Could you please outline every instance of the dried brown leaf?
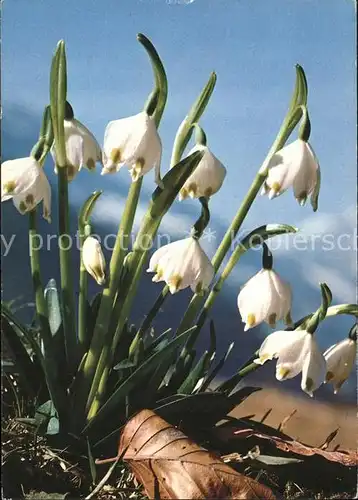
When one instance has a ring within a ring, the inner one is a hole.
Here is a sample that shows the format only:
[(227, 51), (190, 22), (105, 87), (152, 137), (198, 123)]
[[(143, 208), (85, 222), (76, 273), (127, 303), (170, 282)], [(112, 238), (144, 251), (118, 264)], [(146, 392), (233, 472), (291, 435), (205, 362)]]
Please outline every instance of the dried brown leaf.
[[(229, 442), (235, 438), (240, 439), (255, 439), (259, 443), (265, 441), (275, 446), (279, 450), (289, 453), (293, 453), (297, 455), (310, 456), (320, 456), (329, 461), (333, 462), (337, 462), (344, 466), (358, 466), (358, 454), (356, 451), (346, 450), (337, 451), (336, 447), (334, 451), (329, 451), (323, 448), (326, 443), (321, 447), (312, 447), (295, 440), (284, 434), (278, 435), (276, 430), (272, 429), (272, 434), (267, 434), (262, 432), (258, 432), (253, 428), (249, 428), (238, 419), (236, 425), (232, 422), (228, 422), (216, 429), (216, 436), (221, 441)], [(336, 430), (330, 434), (327, 440), (332, 440), (336, 435)], [(254, 424), (257, 425), (256, 421)]]
[(275, 499), (272, 491), (267, 487), (252, 479), (240, 474), (226, 464), (219, 458), (210, 453), (193, 442), (177, 428), (172, 426), (150, 410), (143, 410), (135, 416), (126, 424), (120, 439), (118, 455), (124, 454), (123, 459), (129, 463), (136, 477), (143, 485), (149, 498), (154, 498), (157, 491), (161, 499), (204, 499), (209, 498), (224, 499)]

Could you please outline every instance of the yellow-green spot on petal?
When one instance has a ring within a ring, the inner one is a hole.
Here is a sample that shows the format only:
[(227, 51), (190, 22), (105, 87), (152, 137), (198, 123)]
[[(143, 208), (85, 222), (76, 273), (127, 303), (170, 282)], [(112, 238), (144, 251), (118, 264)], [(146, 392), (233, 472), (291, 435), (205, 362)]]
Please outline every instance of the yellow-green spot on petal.
[(276, 182), (274, 182), (271, 187), (271, 188), (276, 194), (280, 191), (281, 187), (280, 183)]
[(16, 182), (14, 181), (9, 181), (4, 184), (3, 189), (4, 193), (8, 194), (12, 194), (14, 191), (16, 187)]
[(72, 165), (68, 165), (66, 170), (67, 176), (68, 181), (72, 181), (75, 176), (76, 170), (74, 166)]
[(211, 187), (207, 187), (209, 188), (205, 189), (204, 193), (205, 197), (210, 197), (213, 193), (213, 188)]
[(285, 379), (288, 375), (290, 373), (290, 369), (289, 369), (286, 367), (279, 367), (278, 370), (278, 375), (280, 379)]
[(93, 170), (95, 169), (95, 163), (94, 159), (90, 158), (87, 161), (87, 168), (92, 171)]
[(187, 189), (188, 189), (188, 193), (191, 198), (194, 198), (196, 196), (197, 192), (197, 184), (195, 183), (190, 183)]
[(286, 325), (291, 326), (289, 325), (293, 325), (293, 322), (290, 312), (285, 316), (285, 321)]
[(178, 275), (175, 275), (169, 279), (167, 283), (169, 287), (169, 289), (172, 294), (178, 291), (180, 285), (182, 281), (182, 277)]
[(264, 364), (267, 360), (271, 359), (271, 356), (267, 354), (264, 354), (260, 356), (259, 359), (261, 364)]
[(113, 163), (119, 163), (121, 160), (121, 152), (120, 148), (114, 148), (111, 150), (110, 157)]
[(250, 328), (254, 326), (256, 322), (256, 318), (254, 314), (252, 313), (248, 313), (246, 323)]
[(34, 196), (31, 194), (27, 194), (25, 198), (25, 202), (27, 206), (32, 207), (34, 203)]
[(188, 196), (188, 192), (186, 188), (182, 188), (180, 191), (180, 196), (182, 200), (183, 198), (183, 200), (187, 198)]
[(20, 212), (25, 213), (27, 211), (27, 207), (24, 201), (21, 201), (19, 204), (19, 208)]
[(314, 386), (314, 382), (313, 379), (308, 377), (306, 381), (306, 387), (307, 391), (311, 391)]
[(199, 282), (196, 287), (195, 292), (196, 294), (200, 294), (200, 296), (203, 292), (204, 291), (203, 288), (202, 282)]
[(268, 319), (268, 323), (271, 328), (275, 328), (276, 324), (277, 315), (278, 314), (274, 313), (270, 315)]

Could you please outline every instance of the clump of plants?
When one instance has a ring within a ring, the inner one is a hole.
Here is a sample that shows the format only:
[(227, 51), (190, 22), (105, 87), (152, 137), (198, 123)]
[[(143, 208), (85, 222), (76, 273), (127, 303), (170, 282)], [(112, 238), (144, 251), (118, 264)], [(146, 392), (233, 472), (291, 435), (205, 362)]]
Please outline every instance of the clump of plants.
[[(147, 52), (153, 69), (154, 85), (141, 111), (134, 116), (111, 120), (105, 130), (103, 148), (75, 115), (75, 106), (67, 94), (66, 46), (62, 40), (58, 44), (51, 65), (49, 103), (45, 108), (38, 140), (28, 157), (2, 163), (2, 202), (11, 199), (19, 212), (29, 219), (30, 258), (36, 307), (36, 323), (30, 326), (22, 323), (5, 303), (2, 308), (3, 331), (9, 344), (17, 354), (18, 370), (26, 382), (28, 394), (35, 398), (36, 408), (26, 421), (52, 442), (87, 452), (93, 466), (93, 457), (105, 454), (117, 439), (119, 430), (129, 418), (146, 408), (175, 426), (179, 424), (191, 437), (214, 447), (213, 428), (251, 392), (237, 387), (247, 374), (276, 359), (276, 378), (285, 380), (302, 374), (301, 389), (311, 396), (325, 382), (333, 383), (336, 392), (348, 377), (354, 364), (356, 349), (356, 323), (345, 339), (322, 354), (314, 334), (322, 322), (335, 315), (346, 314), (358, 317), (357, 304), (332, 304), (332, 294), (327, 284), (320, 284), (321, 299), (316, 310), (295, 321), (291, 318), (292, 289), (273, 268), (273, 256), (265, 242), (271, 238), (298, 231), (288, 224), (266, 223), (249, 231), (239, 241), (237, 237), (259, 192), (274, 200), (292, 187), (295, 198), (303, 207), (308, 199), (313, 209), (317, 211), (321, 177), (318, 160), (309, 142), (311, 127), (308, 109), (306, 78), (302, 66), (296, 65), (296, 80), (289, 108), (273, 143), (211, 260), (201, 246), (200, 239), (210, 220), (210, 199), (220, 194), (230, 173), (209, 148), (210, 140), (199, 123), (216, 85), (216, 74), (211, 74), (204, 88), (178, 128), (168, 169), (161, 166), (162, 146), (159, 131), (167, 100), (168, 85), (164, 66), (153, 44), (140, 33), (137, 39)], [(274, 330), (246, 363), (231, 377), (214, 387), (212, 383), (224, 365), (233, 345), (221, 360), (216, 360), (216, 331), (210, 314), (215, 301), (243, 254), (258, 246), (262, 246), (263, 268), (246, 283), (238, 295), (238, 309), (247, 331), (265, 321)], [(91, 193), (78, 214), (80, 263), (78, 295), (73, 284), (72, 252), (69, 214), (69, 182), (79, 182), (80, 169), (96, 170), (99, 163), (102, 175), (125, 176), (128, 169), (132, 179), (110, 260), (106, 263), (99, 240), (94, 236), (91, 215), (96, 204), (101, 202), (101, 190)], [(37, 221), (40, 204), (44, 219), (51, 221), (51, 188), (44, 167), (48, 154), (52, 156), (57, 177), (59, 262), (61, 282), (42, 279)], [(198, 219), (193, 225), (190, 236), (152, 250), (162, 220), (177, 198), (184, 204), (187, 197), (198, 201)], [(141, 276), (147, 271), (153, 274), (153, 282), (163, 282), (163, 287), (141, 325), (134, 326), (129, 323)], [(192, 297), (179, 324), (164, 332), (153, 332), (152, 324), (159, 310), (180, 291), (190, 286)], [(153, 168), (155, 172), (155, 185), (147, 210), (132, 245), (133, 223), (140, 198), (143, 178)], [(210, 340), (203, 354), (197, 351), (197, 338), (206, 325), (210, 331)], [(88, 282), (93, 278), (101, 289), (93, 298), (88, 295)], [(193, 137), (195, 144), (187, 155), (184, 151)], [(286, 144), (297, 128), (297, 138)], [(286, 324), (277, 331), (276, 323), (282, 321)]]

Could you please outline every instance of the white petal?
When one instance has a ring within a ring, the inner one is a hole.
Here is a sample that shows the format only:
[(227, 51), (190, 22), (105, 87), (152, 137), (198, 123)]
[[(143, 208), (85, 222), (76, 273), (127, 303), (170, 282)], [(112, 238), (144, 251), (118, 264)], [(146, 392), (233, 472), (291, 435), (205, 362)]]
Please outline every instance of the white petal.
[(28, 190), (20, 194), (13, 197), (13, 202), (18, 211), (22, 214), (27, 213), (32, 210), (43, 200), (43, 214), (44, 218), (50, 222), (51, 218), (51, 188), (47, 178), (45, 174), (41, 168), (40, 170), (40, 174), (35, 184), (31, 186)]
[(309, 334), (307, 354), (303, 365), (301, 387), (303, 391), (304, 391), (312, 397), (314, 392), (324, 381), (325, 376), (326, 372), (326, 363), (324, 358), (319, 348), (313, 335)]
[(355, 364), (356, 354), (356, 342), (348, 338), (332, 346), (323, 354), (326, 361), (327, 369), (327, 381), (333, 383), (336, 393), (349, 376)]
[(301, 167), (296, 176), (293, 183), (293, 188), (295, 197), (299, 200), (304, 199), (312, 193), (314, 189), (317, 182), (317, 173), (319, 166), (315, 156), (309, 144), (305, 143), (304, 154), (302, 160)]
[(175, 292), (190, 286), (195, 290), (199, 283), (204, 288), (208, 286), (212, 279), (213, 275), (213, 268), (208, 258), (202, 249), (198, 241), (191, 237), (171, 243), (162, 247), (155, 252), (150, 260), (148, 272), (160, 272), (154, 278), (155, 281), (164, 280), (169, 286), (171, 293)]
[[(162, 148), (160, 139), (153, 119), (144, 112), (142, 112), (134, 116), (110, 122), (107, 127), (105, 132), (103, 161), (105, 169), (103, 173), (109, 173), (115, 165), (119, 168), (125, 164), (130, 168), (133, 181), (134, 181), (155, 167), (159, 168), (161, 157)], [(114, 163), (111, 156), (112, 151), (118, 149), (120, 153), (118, 162)], [(142, 169), (138, 171), (135, 167), (137, 162), (142, 165)]]
[(281, 194), (291, 186), (292, 186), (295, 179), (302, 166), (306, 151), (305, 142), (299, 139), (278, 151), (271, 159), (269, 163), (269, 169), (268, 176), (266, 180), (266, 184), (270, 190), (270, 198)]
[[(37, 181), (40, 174), (41, 168), (37, 161), (32, 157), (28, 157), (6, 161), (1, 165), (1, 197), (3, 202), (9, 199), (14, 195), (20, 194), (31, 188)], [(10, 183), (14, 183), (14, 188), (12, 192), (8, 193), (6, 188)]]
[(311, 334), (304, 331), (293, 331), (288, 333), (291, 339), (291, 342), (282, 347), (278, 355), (278, 361), (276, 367), (276, 378), (279, 380), (289, 379), (295, 377), (302, 371), (305, 360), (307, 357), (310, 346)]
[(271, 270), (269, 273), (271, 288), (272, 300), (269, 309), (267, 312), (266, 322), (269, 320), (270, 315), (276, 314), (276, 320), (280, 320), (284, 318), (290, 312), (292, 305), (292, 297), (291, 288), (289, 284), (283, 281), (275, 271)]
[(191, 191), (189, 195), (192, 197), (197, 198), (204, 196), (210, 196), (218, 191), (222, 185), (226, 175), (226, 169), (218, 159), (212, 153), (207, 146), (197, 145), (188, 153), (188, 156), (197, 151), (204, 151), (204, 155), (193, 173), (184, 184), (183, 189), (189, 191), (190, 186), (196, 185), (196, 188), (194, 192)]
[(255, 326), (267, 319), (274, 296), (273, 294), (275, 291), (272, 287), (269, 270), (262, 269), (262, 270), (250, 279), (244, 286), (240, 292), (238, 298), (238, 308), (243, 321), (248, 323), (248, 316), (253, 314), (255, 321), (252, 323), (244, 328), (246, 330)]
[(262, 344), (259, 351), (259, 358), (268, 359), (272, 359), (277, 357), (291, 345), (297, 342), (303, 343), (303, 340), (306, 334), (306, 331), (277, 331), (267, 336), (267, 337)]

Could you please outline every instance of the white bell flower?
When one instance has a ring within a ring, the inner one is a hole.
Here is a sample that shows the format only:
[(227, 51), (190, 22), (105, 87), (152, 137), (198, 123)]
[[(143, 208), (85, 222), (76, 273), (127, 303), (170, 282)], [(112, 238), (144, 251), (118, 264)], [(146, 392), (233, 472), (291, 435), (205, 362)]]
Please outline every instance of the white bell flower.
[(99, 285), (104, 285), (106, 279), (105, 274), (106, 264), (105, 260), (100, 243), (97, 239), (89, 235), (85, 240), (82, 249), (82, 260), (83, 264), (87, 271), (95, 280)]
[(198, 144), (188, 153), (188, 157), (196, 151), (203, 151), (204, 153), (198, 165), (190, 177), (186, 181), (179, 194), (179, 199), (180, 201), (188, 197), (194, 198), (205, 197), (209, 197), (217, 192), (221, 187), (226, 175), (226, 169), (218, 159), (213, 154), (207, 146)]
[(308, 197), (312, 194), (318, 181), (319, 173), (319, 163), (309, 143), (301, 139), (297, 139), (274, 154), (268, 165), (268, 174), (261, 194), (268, 194), (269, 198), (271, 199), (280, 195), (292, 186), (295, 197), (302, 206)]
[(149, 267), (147, 271), (156, 273), (153, 279), (154, 282), (165, 281), (169, 287), (170, 292), (173, 294), (190, 286), (193, 292), (199, 293), (209, 287), (214, 275), (214, 269), (209, 259), (201, 247), (199, 241), (192, 237), (174, 242), (159, 248), (152, 256), (149, 263)]
[(32, 210), (43, 200), (43, 216), (50, 223), (51, 209), (51, 188), (47, 178), (42, 168), (35, 158), (31, 157), (27, 157), (18, 159), (6, 161), (1, 165), (1, 201), (12, 199), (15, 206), (22, 215)]
[[(91, 171), (95, 170), (96, 162), (102, 162), (102, 155), (101, 148), (94, 136), (83, 124), (74, 118), (68, 120), (64, 120), (64, 129), (67, 163), (67, 178), (69, 182), (73, 180), (79, 171), (84, 167)], [(51, 153), (56, 164), (56, 152), (55, 145), (52, 145)], [(55, 167), (55, 171), (57, 174), (57, 167)]]
[(103, 162), (104, 166), (101, 175), (117, 172), (124, 165), (128, 166), (133, 183), (153, 168), (156, 168), (156, 175), (158, 179), (162, 149), (161, 141), (154, 120), (145, 111), (133, 116), (109, 122), (105, 131), (103, 151)]
[(325, 382), (333, 383), (335, 395), (349, 376), (355, 364), (356, 354), (356, 342), (349, 338), (348, 338), (338, 343), (333, 345), (329, 349), (324, 352), (324, 356), (327, 366), (327, 370)]
[(290, 315), (292, 300), (292, 295), (290, 285), (282, 280), (274, 270), (270, 269), (262, 269), (247, 282), (242, 288), (238, 296), (237, 302), (240, 314), (245, 325), (245, 331), (256, 326), (264, 321), (274, 328), (276, 321), (283, 319), (289, 325), (292, 321)]
[(262, 364), (271, 359), (277, 359), (276, 372), (276, 378), (281, 381), (295, 377), (302, 372), (301, 389), (312, 397), (314, 392), (324, 381), (326, 370), (326, 363), (313, 335), (305, 330), (296, 330), (294, 331), (277, 331), (269, 335), (264, 341), (259, 350), (259, 358), (255, 360), (255, 363)]

